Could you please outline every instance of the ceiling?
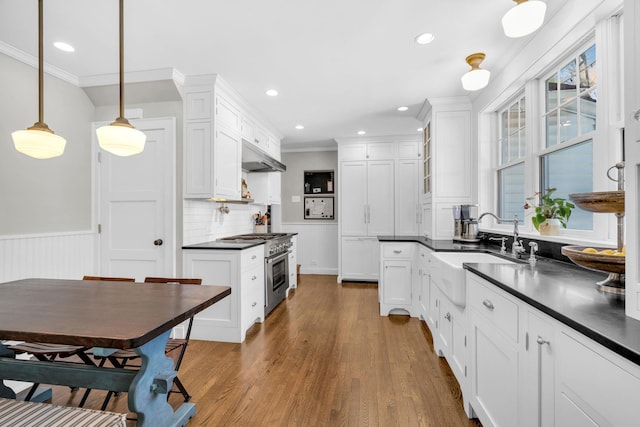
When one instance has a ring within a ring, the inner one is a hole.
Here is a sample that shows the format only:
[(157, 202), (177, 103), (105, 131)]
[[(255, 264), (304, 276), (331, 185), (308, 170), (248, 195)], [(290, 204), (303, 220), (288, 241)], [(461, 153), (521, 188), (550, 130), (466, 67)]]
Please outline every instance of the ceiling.
[[(333, 138), (355, 137), (358, 130), (365, 130), (369, 136), (415, 133), (421, 124), (416, 117), (426, 98), (470, 95), (461, 88), (460, 77), (469, 69), (464, 58), (473, 52), (485, 52), (487, 56), (482, 66), (496, 75), (533, 36), (510, 40), (503, 34), (500, 21), (504, 13), (516, 4), (509, 0), (164, 0), (125, 0), (125, 72), (173, 69), (184, 75), (218, 74), (282, 134), (284, 149), (324, 147), (333, 143)], [(98, 75), (115, 74), (118, 70), (118, 0), (44, 0), (44, 61), (81, 81)], [(15, 49), (33, 57), (37, 56), (37, 0), (0, 0), (0, 49)], [(414, 44), (414, 37), (423, 32), (433, 33), (436, 39), (429, 45)], [(75, 46), (75, 53), (66, 53), (53, 48), (52, 43), (59, 40)], [(548, 0), (547, 18), (562, 5), (563, 0)], [(280, 96), (267, 97), (265, 90), (276, 88)], [(409, 111), (397, 112), (399, 106), (409, 106)], [(303, 130), (294, 129), (297, 124), (305, 125)]]

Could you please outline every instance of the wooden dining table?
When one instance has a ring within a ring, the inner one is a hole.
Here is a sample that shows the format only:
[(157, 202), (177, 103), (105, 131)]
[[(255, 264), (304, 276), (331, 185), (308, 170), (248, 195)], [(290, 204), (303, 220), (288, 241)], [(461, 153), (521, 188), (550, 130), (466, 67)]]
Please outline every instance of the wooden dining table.
[(195, 413), (195, 402), (184, 402), (175, 412), (166, 399), (176, 374), (173, 360), (165, 355), (165, 347), (172, 328), (229, 295), (231, 289), (225, 286), (130, 283), (52, 279), (25, 279), (0, 284), (0, 339), (75, 345), (91, 348), (112, 349), (132, 349), (141, 356), (142, 363), (139, 370), (98, 367), (79, 363), (20, 360), (13, 358), (7, 348), (0, 343), (0, 397), (15, 398), (15, 394), (2, 380), (30, 381), (45, 384), (66, 385), (128, 393), (128, 409), (138, 415), (138, 426), (183, 426)]

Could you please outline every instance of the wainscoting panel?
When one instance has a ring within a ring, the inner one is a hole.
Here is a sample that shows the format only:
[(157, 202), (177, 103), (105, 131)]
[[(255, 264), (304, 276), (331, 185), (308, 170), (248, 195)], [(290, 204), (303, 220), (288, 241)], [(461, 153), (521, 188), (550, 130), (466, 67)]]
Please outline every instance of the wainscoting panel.
[(281, 232), (298, 232), (297, 249), (297, 261), (301, 266), (301, 274), (327, 274), (338, 275), (338, 222), (324, 223), (318, 221), (311, 223), (283, 223), (281, 226)]
[(95, 259), (95, 240), (98, 236), (92, 232), (77, 232), (19, 236), (0, 236), (0, 258), (2, 263), (0, 270), (0, 282), (29, 278), (53, 278), (80, 279), (86, 274), (95, 274), (97, 270)]

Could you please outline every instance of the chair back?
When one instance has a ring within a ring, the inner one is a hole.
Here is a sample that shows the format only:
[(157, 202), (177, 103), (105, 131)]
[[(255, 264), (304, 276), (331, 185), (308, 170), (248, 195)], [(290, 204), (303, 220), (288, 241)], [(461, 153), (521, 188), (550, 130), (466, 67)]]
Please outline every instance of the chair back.
[(92, 276), (84, 275), (83, 280), (104, 281), (109, 281), (128, 282), (135, 282), (135, 278), (110, 277), (96, 276)]
[(202, 283), (202, 279), (198, 278), (178, 278), (156, 277), (146, 277), (144, 281), (146, 283), (155, 283), (178, 284), (188, 284), (199, 285)]

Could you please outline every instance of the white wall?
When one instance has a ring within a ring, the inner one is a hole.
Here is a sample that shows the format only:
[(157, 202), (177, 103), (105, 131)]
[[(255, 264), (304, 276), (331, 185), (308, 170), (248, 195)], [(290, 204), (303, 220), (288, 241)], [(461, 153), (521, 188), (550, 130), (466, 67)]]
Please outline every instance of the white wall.
[(2, 75), (0, 82), (0, 91), (2, 98), (0, 105), (0, 176), (0, 199), (2, 203), (0, 210), (0, 235), (17, 235), (66, 231), (86, 231), (92, 228), (91, 183), (91, 150), (90, 125), (94, 116), (94, 108), (84, 91), (55, 77), (45, 74), (44, 81), (44, 120), (53, 131), (67, 140), (65, 151), (61, 157), (45, 160), (34, 159), (17, 152), (13, 145), (11, 133), (32, 126), (38, 119), (37, 69), (0, 53), (0, 68)]

